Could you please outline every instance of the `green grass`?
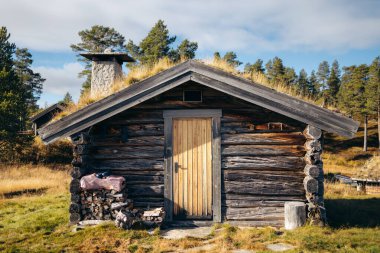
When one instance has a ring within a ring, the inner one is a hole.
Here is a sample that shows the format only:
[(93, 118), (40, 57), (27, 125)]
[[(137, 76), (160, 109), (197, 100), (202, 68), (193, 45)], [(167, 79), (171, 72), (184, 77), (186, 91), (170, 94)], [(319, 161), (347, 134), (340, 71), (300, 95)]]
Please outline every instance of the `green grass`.
[[(13, 199), (1, 200), (0, 205), (0, 251), (9, 252), (76, 252), (162, 252), (181, 249), (186, 249), (201, 245), (207, 240), (212, 241), (217, 244), (216, 252), (223, 252), (234, 249), (252, 249), (261, 252), (266, 250), (265, 245), (269, 243), (284, 242), (298, 247), (292, 252), (380, 252), (380, 230), (379, 223), (370, 223), (380, 219), (378, 214), (380, 199), (374, 199), (370, 197), (360, 197), (351, 203), (352, 199), (337, 199), (331, 198), (326, 200), (330, 226), (325, 228), (308, 226), (289, 232), (268, 227), (262, 228), (239, 229), (228, 225), (216, 226), (213, 234), (209, 238), (201, 239), (188, 238), (179, 240), (168, 240), (160, 238), (157, 234), (150, 235), (144, 230), (136, 230), (126, 231), (116, 228), (112, 223), (94, 227), (90, 227), (74, 233), (68, 223), (68, 213), (69, 197), (68, 193), (61, 194), (50, 193), (40, 196), (22, 197)], [(366, 217), (372, 217), (369, 221)]]

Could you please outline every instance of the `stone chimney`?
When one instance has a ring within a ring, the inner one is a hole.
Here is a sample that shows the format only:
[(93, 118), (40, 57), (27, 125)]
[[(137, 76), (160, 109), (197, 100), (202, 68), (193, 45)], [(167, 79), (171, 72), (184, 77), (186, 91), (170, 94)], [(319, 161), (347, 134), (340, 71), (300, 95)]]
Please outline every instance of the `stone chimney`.
[(91, 91), (91, 97), (95, 98), (100, 95), (107, 95), (111, 93), (114, 82), (121, 79), (123, 74), (122, 71), (122, 66), (123, 62), (132, 62), (136, 61), (126, 53), (114, 52), (110, 49), (106, 49), (103, 53), (85, 53), (79, 54), (82, 56), (92, 61)]

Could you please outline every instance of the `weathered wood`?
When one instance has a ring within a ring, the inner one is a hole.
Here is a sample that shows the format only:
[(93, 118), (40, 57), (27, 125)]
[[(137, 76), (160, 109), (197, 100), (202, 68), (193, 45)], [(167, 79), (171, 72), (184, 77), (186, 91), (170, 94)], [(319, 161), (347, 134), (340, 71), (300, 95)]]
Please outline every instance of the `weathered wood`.
[(78, 203), (80, 202), (81, 196), (80, 195), (75, 193), (71, 193), (71, 202)]
[(302, 186), (302, 182), (292, 182), (282, 183), (274, 182), (263, 180), (256, 180), (253, 182), (225, 181), (224, 185), (224, 193), (249, 194), (254, 194), (271, 195), (275, 194), (282, 195), (300, 195), (305, 194), (304, 190)]
[(249, 170), (223, 170), (223, 178), (225, 181), (229, 181), (252, 182), (256, 182), (254, 181), (259, 180), (274, 181), (279, 183), (282, 182), (302, 182), (304, 175), (301, 173), (290, 173), (287, 171), (284, 172), (280, 171), (260, 171), (260, 172)]
[(85, 133), (83, 132), (79, 134), (75, 136), (74, 136), (71, 138), (74, 145), (77, 145), (86, 144), (90, 143), (91, 139), (88, 133)]
[(79, 222), (81, 218), (80, 214), (78, 213), (70, 213), (69, 220), (70, 224), (75, 224)]
[(164, 144), (164, 136), (143, 136), (129, 137), (126, 142), (122, 141), (121, 135), (117, 135), (115, 136), (107, 136), (104, 138), (100, 138), (94, 139), (92, 146), (96, 147), (99, 146), (113, 147), (114, 146), (155, 146), (155, 145), (159, 146), (163, 146)]
[(222, 145), (222, 155), (225, 156), (301, 156), (305, 155), (305, 150), (303, 146), (291, 145), (286, 145), (288, 146), (282, 145)]
[(298, 132), (302, 131), (302, 127), (296, 127), (281, 123), (274, 122), (270, 122), (263, 124), (255, 124), (251, 122), (224, 122), (221, 128), (221, 132), (222, 134), (249, 133), (285, 133)]
[(226, 207), (225, 210), (226, 216), (225, 216), (227, 220), (243, 220), (247, 221), (252, 220), (267, 220), (265, 221), (283, 219), (284, 217), (284, 207), (260, 207), (240, 208), (236, 208)]
[(69, 208), (69, 212), (72, 213), (79, 213), (80, 211), (80, 205), (77, 203), (71, 203)]
[(129, 187), (128, 188), (128, 192), (130, 196), (159, 196), (164, 194), (164, 185), (155, 185), (147, 186), (149, 185), (140, 186), (134, 185)]
[(279, 228), (284, 226), (284, 219), (282, 218), (278, 218), (280, 219), (270, 220), (231, 220), (225, 221), (229, 224), (233, 226), (248, 227), (263, 227), (270, 226)]
[(290, 230), (294, 229), (298, 227), (303, 226), (306, 222), (306, 207), (305, 203), (301, 202), (286, 202), (284, 207), (285, 225), (285, 229)]
[(99, 147), (94, 150), (93, 155), (93, 159), (102, 159), (106, 160), (111, 159), (132, 159), (159, 158), (163, 158), (164, 147), (160, 146), (146, 146), (142, 147), (138, 146), (137, 147), (129, 146), (120, 146), (118, 147), (113, 147), (112, 149), (105, 147)]
[(84, 165), (90, 162), (90, 157), (86, 155), (77, 155), (75, 156), (74, 157), (72, 163), (73, 166), (79, 166)]
[(268, 169), (272, 170), (299, 170), (305, 166), (305, 162), (302, 157), (280, 156), (267, 156), (263, 157), (255, 156), (226, 156), (222, 158), (222, 169), (241, 169), (264, 170)]
[(113, 171), (124, 171), (129, 172), (136, 171), (136, 173), (139, 171), (163, 171), (164, 169), (164, 162), (161, 156), (160, 158), (144, 159), (139, 158), (133, 159), (125, 159), (103, 160), (95, 160), (95, 161), (92, 166), (94, 169), (101, 170), (105, 170), (109, 169)]
[(136, 184), (163, 184), (164, 182), (164, 178), (163, 176), (159, 176), (141, 175), (125, 175), (127, 185)]
[(221, 165), (221, 122), (220, 117), (212, 117), (212, 139), (213, 137), (212, 146), (212, 168), (213, 192), (212, 196), (213, 200), (213, 222), (222, 222), (221, 197), (222, 188), (221, 185), (221, 175), (220, 171)]
[(305, 149), (309, 151), (316, 152), (321, 152), (322, 150), (321, 142), (318, 140), (309, 140), (305, 142)]
[(292, 195), (279, 195), (275, 194), (271, 195), (268, 194), (264, 195), (257, 195), (237, 194), (229, 193), (227, 194), (222, 194), (222, 200), (225, 201), (229, 200), (238, 202), (241, 201), (305, 201), (306, 199), (305, 195), (304, 194)]
[(304, 159), (307, 164), (316, 165), (321, 163), (321, 153), (319, 152), (307, 152), (305, 155)]
[(310, 176), (306, 176), (303, 181), (306, 192), (311, 193), (317, 193), (318, 191), (318, 181)]
[[(237, 208), (259, 207), (283, 207), (285, 202), (286, 201), (282, 201), (272, 200), (273, 201), (267, 200), (249, 200), (243, 199), (241, 200), (225, 200), (225, 201), (222, 206), (226, 207)], [(264, 199), (266, 198), (264, 197), (263, 197)]]
[(70, 174), (72, 178), (78, 179), (85, 175), (87, 173), (87, 169), (83, 167), (73, 167), (71, 170)]
[(304, 171), (305, 175), (310, 176), (314, 178), (318, 178), (320, 174), (320, 167), (316, 165), (313, 165), (307, 164), (304, 169)]
[(309, 125), (308, 124), (303, 133), (307, 139), (317, 140), (320, 139), (322, 135), (322, 131), (319, 128)]
[(72, 179), (70, 183), (70, 192), (73, 193), (79, 193), (81, 188), (80, 187), (80, 181), (77, 179)]
[(293, 133), (251, 133), (229, 134), (222, 134), (222, 144), (231, 144), (229, 145), (237, 144), (235, 145), (248, 144), (254, 145), (262, 144), (279, 145), (283, 144), (288, 145), (303, 145), (305, 141), (305, 138), (302, 133), (298, 132)]
[(82, 144), (84, 145), (74, 145), (73, 148), (73, 153), (76, 155), (81, 155), (88, 154), (89, 152), (89, 146), (87, 145)]

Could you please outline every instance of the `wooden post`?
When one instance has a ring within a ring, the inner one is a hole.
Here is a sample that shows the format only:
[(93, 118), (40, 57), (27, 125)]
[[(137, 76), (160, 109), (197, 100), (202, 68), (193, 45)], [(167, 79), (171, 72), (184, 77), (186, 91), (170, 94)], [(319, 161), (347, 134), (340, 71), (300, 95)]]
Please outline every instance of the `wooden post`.
[(322, 150), (322, 146), (323, 134), (321, 130), (313, 126), (308, 125), (304, 131), (304, 135), (307, 139), (305, 144), (306, 154), (304, 158), (306, 165), (304, 169), (305, 176), (304, 181), (304, 186), (306, 194), (308, 211), (308, 217), (313, 224), (326, 224), (326, 214), (324, 206), (324, 197), (323, 199), (324, 191), (323, 162), (321, 156)]
[(285, 202), (284, 209), (285, 215), (285, 229), (290, 230), (291, 230), (304, 225), (306, 222), (306, 207), (305, 203), (301, 202)]
[(70, 184), (71, 202), (69, 210), (70, 214), (69, 220), (71, 224), (77, 224), (81, 220), (81, 216), (80, 187), (80, 178), (85, 175), (88, 171), (87, 172), (88, 163), (89, 159), (87, 154), (90, 147), (90, 139), (88, 133), (81, 133), (71, 138), (74, 145), (73, 152), (74, 158), (72, 162), (73, 167), (71, 173), (72, 179)]

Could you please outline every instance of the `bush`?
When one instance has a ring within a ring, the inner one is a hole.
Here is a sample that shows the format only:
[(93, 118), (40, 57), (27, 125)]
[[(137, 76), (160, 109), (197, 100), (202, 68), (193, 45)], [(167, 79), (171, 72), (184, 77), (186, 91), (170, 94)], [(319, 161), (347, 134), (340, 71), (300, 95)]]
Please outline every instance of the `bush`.
[(72, 161), (73, 157), (72, 152), (72, 146), (71, 142), (67, 139), (57, 141), (51, 144), (46, 145), (42, 142), (41, 138), (37, 136), (34, 140), (33, 144), (29, 147), (25, 149), (23, 154), (20, 160), (23, 162), (31, 162), (37, 164), (37, 163), (50, 164), (68, 164)]

